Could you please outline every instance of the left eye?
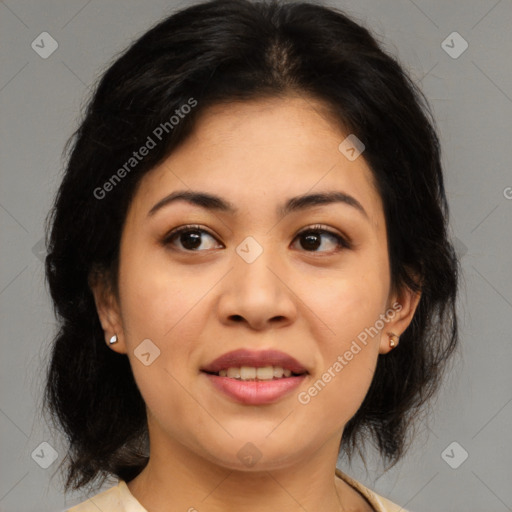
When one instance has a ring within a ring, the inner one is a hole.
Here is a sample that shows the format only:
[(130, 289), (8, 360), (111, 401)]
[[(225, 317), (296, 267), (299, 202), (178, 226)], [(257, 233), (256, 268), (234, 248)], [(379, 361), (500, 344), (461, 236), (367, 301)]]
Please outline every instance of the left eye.
[[(299, 233), (295, 238), (301, 241), (301, 246), (308, 252), (330, 252), (329, 245), (334, 247), (331, 251), (350, 247), (348, 242), (340, 235), (320, 227), (312, 227)], [(171, 232), (163, 241), (163, 245), (175, 245), (174, 241), (178, 241), (181, 245), (181, 250), (196, 252), (207, 249), (200, 249), (203, 242), (202, 237), (205, 235), (212, 240), (216, 240), (215, 237), (205, 230), (198, 226), (184, 226)], [(330, 239), (330, 242), (323, 243), (323, 239)], [(216, 247), (209, 247), (211, 249)], [(324, 250), (318, 250), (319, 248)]]
[[(344, 248), (350, 248), (349, 243), (341, 235), (319, 227), (313, 227), (301, 232), (296, 236), (304, 241), (300, 244), (309, 252), (331, 252), (328, 250), (317, 251), (318, 247), (333, 246), (335, 251)], [(322, 243), (322, 239), (327, 237), (330, 237), (331, 243), (327, 242), (326, 244)]]

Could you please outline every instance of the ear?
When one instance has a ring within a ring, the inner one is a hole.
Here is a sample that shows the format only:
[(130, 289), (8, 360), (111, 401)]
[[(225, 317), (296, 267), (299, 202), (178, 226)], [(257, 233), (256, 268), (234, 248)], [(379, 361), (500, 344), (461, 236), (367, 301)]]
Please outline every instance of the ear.
[[(119, 353), (125, 354), (127, 352), (119, 305), (118, 301), (112, 289), (111, 282), (106, 272), (94, 270), (89, 274), (88, 283), (95, 300), (96, 308), (103, 330), (106, 344), (113, 350)], [(111, 345), (109, 341), (113, 335), (117, 335), (118, 342)]]
[(379, 354), (386, 354), (394, 348), (390, 346), (391, 335), (394, 334), (400, 337), (410, 324), (419, 303), (421, 295), (421, 291), (416, 292), (405, 286), (397, 292), (391, 293), (386, 314), (388, 320), (384, 328), (381, 338), (379, 350)]

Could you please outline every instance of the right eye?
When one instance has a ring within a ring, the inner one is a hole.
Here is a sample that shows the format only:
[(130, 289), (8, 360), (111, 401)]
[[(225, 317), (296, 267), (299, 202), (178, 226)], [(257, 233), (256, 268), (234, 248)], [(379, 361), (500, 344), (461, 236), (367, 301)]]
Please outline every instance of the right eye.
[(196, 225), (186, 225), (173, 230), (165, 236), (161, 243), (165, 246), (169, 246), (170, 245), (175, 247), (177, 242), (182, 245), (176, 249), (178, 250), (188, 252), (198, 252), (209, 249), (201, 249), (202, 242), (205, 235), (212, 240), (216, 240), (214, 236), (207, 231)]

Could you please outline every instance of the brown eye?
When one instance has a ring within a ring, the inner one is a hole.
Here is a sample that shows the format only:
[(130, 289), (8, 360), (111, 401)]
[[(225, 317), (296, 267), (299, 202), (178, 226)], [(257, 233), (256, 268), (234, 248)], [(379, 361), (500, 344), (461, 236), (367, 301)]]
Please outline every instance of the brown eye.
[[(340, 235), (329, 230), (324, 229), (318, 226), (303, 231), (296, 236), (301, 242), (300, 244), (303, 249), (309, 252), (330, 252), (339, 250), (343, 248), (350, 248), (349, 243)], [(323, 248), (327, 250), (317, 250), (320, 248)]]
[(208, 245), (207, 239), (216, 240), (210, 233), (198, 226), (184, 226), (175, 230), (174, 230), (166, 236), (162, 243), (166, 246), (169, 245), (176, 246), (176, 244), (180, 244), (182, 246), (175, 247), (179, 250), (195, 252), (199, 252), (204, 250), (208, 250), (208, 247), (204, 248), (201, 248), (202, 244)]

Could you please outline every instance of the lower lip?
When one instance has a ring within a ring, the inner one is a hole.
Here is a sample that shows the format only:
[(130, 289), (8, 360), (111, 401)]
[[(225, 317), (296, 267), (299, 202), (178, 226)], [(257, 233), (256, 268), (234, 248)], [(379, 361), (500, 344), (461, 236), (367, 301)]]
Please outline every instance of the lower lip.
[(261, 405), (273, 403), (277, 401), (298, 387), (305, 379), (306, 375), (291, 377), (285, 377), (278, 379), (266, 381), (243, 381), (227, 377), (223, 377), (203, 372), (215, 388), (216, 388), (231, 398), (240, 403), (248, 405)]

